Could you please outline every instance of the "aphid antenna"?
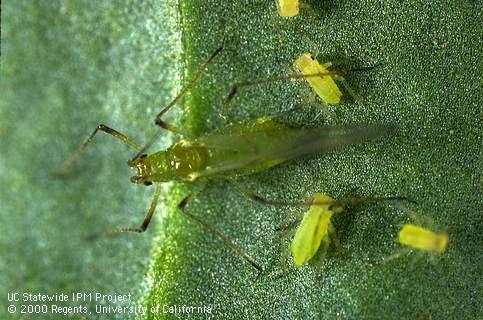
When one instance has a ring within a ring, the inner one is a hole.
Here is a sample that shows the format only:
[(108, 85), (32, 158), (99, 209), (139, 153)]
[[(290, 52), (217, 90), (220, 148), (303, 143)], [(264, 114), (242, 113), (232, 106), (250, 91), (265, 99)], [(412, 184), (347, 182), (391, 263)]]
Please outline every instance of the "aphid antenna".
[(360, 199), (366, 202), (397, 202), (395, 203), (403, 202), (415, 204), (417, 204), (417, 202), (407, 197), (403, 196), (392, 196), (388, 197), (367, 197), (365, 198), (361, 197)]
[[(283, 206), (309, 206), (313, 203), (312, 202), (311, 200), (303, 201), (288, 201), (272, 200), (264, 198), (252, 192), (242, 188), (237, 187), (238, 191), (251, 200), (264, 205)], [(328, 205), (329, 202), (324, 203)]]
[(86, 139), (64, 162), (59, 169), (49, 172), (52, 174), (58, 176), (62, 176), (66, 175), (74, 163), (77, 162), (89, 144), (91, 143), (98, 132), (102, 132), (106, 133), (119, 140), (131, 148), (137, 151), (142, 150), (142, 146), (134, 141), (133, 139), (109, 127), (104, 124), (99, 124)]
[[(65, 175), (72, 166), (80, 157), (85, 150), (87, 146), (91, 143), (98, 132), (104, 132), (114, 137), (135, 150), (140, 150), (142, 149), (141, 145), (137, 143), (132, 139), (125, 135), (103, 124), (99, 124), (94, 130), (72, 155), (62, 164), (60, 168), (52, 173), (58, 175)], [(140, 233), (145, 232), (154, 214), (160, 196), (161, 190), (160, 185), (156, 185), (153, 197), (149, 208), (141, 225), (137, 227), (123, 227), (111, 229), (104, 232), (92, 235), (86, 238), (89, 240), (93, 240), (100, 237), (110, 235), (117, 233), (132, 232)]]
[(381, 62), (379, 62), (373, 65), (361, 67), (360, 68), (344, 69), (337, 70), (337, 73), (335, 74), (348, 74), (358, 72), (363, 72), (370, 71), (379, 67), (384, 64)]
[(383, 197), (361, 197), (350, 195), (345, 196), (338, 200), (332, 201), (319, 201), (310, 199), (305, 201), (288, 201), (272, 200), (264, 198), (252, 192), (245, 189), (238, 188), (239, 191), (244, 195), (254, 201), (265, 205), (284, 206), (301, 206), (322, 205), (335, 204), (333, 205), (348, 206), (360, 205), (365, 203), (386, 201), (393, 202), (407, 202), (415, 204), (417, 203), (409, 198), (403, 196)]
[[(101, 131), (110, 135), (124, 143), (138, 152), (136, 154), (132, 159), (127, 162), (129, 166), (137, 159), (144, 155), (149, 148), (161, 137), (162, 131), (158, 132), (143, 146), (137, 143), (132, 139), (116, 130), (109, 127), (101, 123), (93, 131), (71, 156), (61, 165), (59, 169), (49, 172), (53, 175), (62, 176), (66, 174), (72, 166), (80, 157), (84, 152), (87, 146), (91, 143), (98, 132)], [(162, 121), (161, 117), (175, 105), (188, 90), (190, 90), (198, 79), (206, 69), (213, 59), (222, 51), (224, 43), (212, 53), (207, 60), (197, 71), (187, 84), (173, 100), (156, 116), (155, 123), (162, 128), (173, 132), (177, 134), (183, 134), (182, 131), (173, 125), (166, 122)]]
[(291, 74), (282, 76), (278, 76), (269, 78), (253, 80), (242, 81), (237, 83), (232, 86), (228, 94), (224, 100), (223, 105), (223, 114), (226, 114), (229, 106), (233, 100), (235, 96), (241, 88), (246, 87), (259, 85), (282, 81), (293, 80), (300, 80), (310, 78), (325, 76), (331, 76), (341, 74), (338, 72), (327, 71), (329, 72), (314, 73), (312, 74)]

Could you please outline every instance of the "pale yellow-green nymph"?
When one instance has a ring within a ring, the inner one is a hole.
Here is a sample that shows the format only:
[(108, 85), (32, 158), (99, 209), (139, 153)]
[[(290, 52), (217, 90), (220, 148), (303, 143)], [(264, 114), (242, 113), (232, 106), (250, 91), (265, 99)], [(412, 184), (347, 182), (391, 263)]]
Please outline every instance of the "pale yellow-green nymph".
[(279, 15), (283, 17), (291, 17), (299, 15), (299, 1), (297, 0), (277, 0), (277, 4)]
[(335, 76), (340, 80), (344, 81), (341, 76), (336, 76), (335, 73), (329, 71), (328, 68), (331, 64), (330, 63), (324, 64), (320, 64), (310, 53), (304, 53), (293, 63), (294, 67), (303, 75), (307, 76), (317, 74), (322, 74), (321, 76), (307, 77), (306, 80), (325, 105), (339, 105), (342, 95), (342, 93), (334, 79)]
[(296, 232), (291, 245), (291, 251), (294, 261), (297, 266), (302, 266), (312, 258), (317, 252), (322, 241), (328, 241), (328, 237), (331, 220), (332, 215), (341, 209), (333, 209), (334, 205), (334, 201), (330, 196), (316, 192), (313, 197), (312, 204), (309, 210), (304, 215), (303, 219)]
[(437, 253), (442, 253), (446, 250), (448, 243), (448, 237), (447, 233), (436, 233), (430, 230), (423, 227), (411, 224), (404, 224), (402, 228), (399, 232), (398, 241), (402, 244), (418, 250), (427, 251)]

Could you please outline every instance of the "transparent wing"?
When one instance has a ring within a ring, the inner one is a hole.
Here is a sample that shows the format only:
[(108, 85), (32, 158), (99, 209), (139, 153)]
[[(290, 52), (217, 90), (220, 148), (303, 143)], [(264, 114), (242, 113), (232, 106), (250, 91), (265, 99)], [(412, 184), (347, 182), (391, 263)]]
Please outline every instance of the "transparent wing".
[(223, 172), (251, 167), (267, 165), (268, 167), (296, 158), (316, 153), (326, 152), (338, 146), (363, 142), (389, 133), (391, 128), (379, 125), (354, 127), (340, 126), (331, 126), (320, 128), (289, 128), (272, 122), (261, 125), (240, 127), (235, 130), (213, 134), (193, 140), (194, 145), (202, 146), (216, 153), (223, 155), (211, 166), (199, 175), (204, 176), (218, 174)]

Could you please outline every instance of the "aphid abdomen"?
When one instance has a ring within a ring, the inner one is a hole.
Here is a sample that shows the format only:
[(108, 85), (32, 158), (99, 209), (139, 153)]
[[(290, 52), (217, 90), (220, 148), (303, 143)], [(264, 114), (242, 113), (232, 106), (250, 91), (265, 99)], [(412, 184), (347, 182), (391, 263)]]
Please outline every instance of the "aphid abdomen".
[[(341, 99), (342, 93), (330, 74), (318, 77), (310, 77), (306, 78), (310, 85), (316, 93), (323, 101), (326, 105), (335, 105), (339, 104)], [(295, 59), (294, 66), (304, 75), (309, 75), (329, 72), (325, 66), (320, 64), (317, 60), (307, 53), (305, 53), (296, 60)]]
[(263, 117), (255, 121), (243, 124), (228, 126), (217, 132), (182, 143), (182, 147), (201, 148), (207, 153), (200, 158), (204, 160), (198, 171), (191, 172), (186, 179), (191, 181), (203, 177), (231, 177), (251, 174), (268, 169), (289, 160), (316, 153), (326, 152), (338, 146), (362, 142), (376, 137), (387, 131), (382, 126), (354, 127), (344, 127), (336, 126), (320, 128), (290, 128)]
[(313, 200), (314, 203), (322, 203), (327, 202), (327, 205), (312, 205), (309, 210), (305, 215), (300, 225), (297, 230), (291, 245), (291, 251), (294, 261), (297, 266), (302, 266), (314, 256), (319, 248), (321, 243), (328, 234), (330, 220), (334, 212), (328, 209), (333, 201), (332, 197), (319, 193), (315, 193)]
[(449, 241), (447, 233), (437, 234), (437, 239), (435, 249), (438, 253), (443, 253), (446, 249), (448, 245), (448, 241)]
[(277, 4), (279, 13), (280, 16), (285, 17), (290, 17), (297, 16), (299, 13), (299, 0), (277, 0)]
[(194, 144), (206, 147), (208, 153), (207, 170), (200, 174), (206, 176), (238, 176), (249, 175), (261, 171), (266, 170), (287, 160), (286, 158), (277, 154), (277, 150), (288, 148), (292, 149), (292, 143), (296, 142), (297, 134), (293, 134), (290, 129), (267, 118), (260, 118), (252, 122), (232, 125), (222, 129), (215, 134), (209, 135), (195, 141)]
[(410, 224), (405, 224), (402, 228), (399, 233), (399, 242), (404, 245), (417, 249), (427, 251), (435, 251), (441, 253), (445, 251), (447, 246), (448, 241), (448, 237), (446, 233), (437, 234), (425, 228), (418, 226)]

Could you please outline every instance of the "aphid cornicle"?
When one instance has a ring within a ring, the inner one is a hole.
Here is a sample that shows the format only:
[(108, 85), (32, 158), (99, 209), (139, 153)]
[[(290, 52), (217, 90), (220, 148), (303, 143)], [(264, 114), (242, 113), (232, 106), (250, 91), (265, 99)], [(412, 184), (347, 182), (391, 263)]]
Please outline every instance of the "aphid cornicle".
[(399, 243), (414, 249), (436, 253), (444, 253), (448, 245), (448, 237), (447, 233), (436, 233), (426, 228), (417, 225), (411, 224), (404, 224), (400, 231), (399, 230), (398, 239)]
[[(68, 158), (56, 173), (65, 174), (82, 153), (98, 132), (103, 131), (118, 139), (137, 151), (136, 157), (128, 161), (128, 165), (136, 170), (136, 174), (131, 178), (131, 182), (144, 185), (172, 181), (185, 181), (192, 182), (199, 179), (209, 179), (219, 177), (234, 177), (252, 174), (302, 156), (330, 150), (337, 146), (363, 142), (387, 132), (388, 127), (376, 125), (351, 127), (337, 126), (318, 128), (291, 128), (276, 122), (272, 118), (264, 117), (248, 123), (227, 126), (216, 132), (192, 139), (182, 139), (166, 150), (147, 155), (146, 151), (161, 134), (158, 134), (143, 147), (125, 135), (103, 124), (98, 125), (81, 146)], [(180, 202), (179, 207), (181, 212), (206, 228), (222, 240), (260, 272), (262, 268), (249, 256), (218, 230), (200, 218), (184, 210), (186, 205), (193, 195), (192, 192)], [(192, 86), (213, 58), (221, 52), (222, 46), (214, 52), (177, 96), (157, 115), (155, 122), (159, 127), (178, 133), (182, 131), (171, 124), (164, 122), (161, 118)], [(153, 199), (142, 224), (138, 227), (125, 227), (110, 230), (106, 233), (123, 232), (145, 232), (155, 211), (161, 191), (160, 184), (156, 184)]]

